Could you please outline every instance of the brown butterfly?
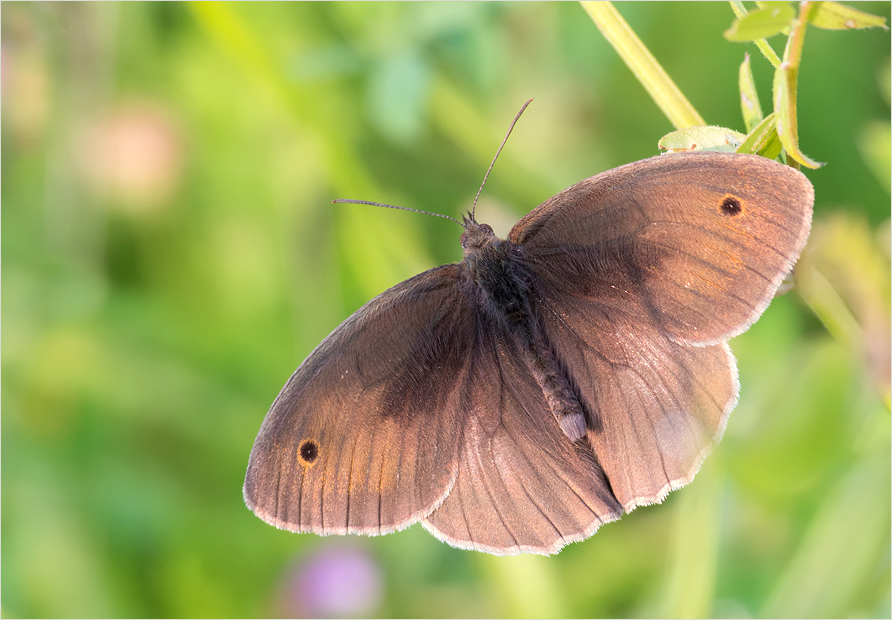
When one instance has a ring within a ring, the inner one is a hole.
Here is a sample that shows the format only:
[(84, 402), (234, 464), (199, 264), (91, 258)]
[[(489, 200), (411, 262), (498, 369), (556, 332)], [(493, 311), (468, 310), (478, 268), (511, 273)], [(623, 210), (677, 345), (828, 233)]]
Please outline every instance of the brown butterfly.
[(588, 178), (554, 196), (526, 215), (503, 241), (470, 213), (463, 221), (463, 261), (431, 269), (382, 293), (347, 319), (318, 346), (286, 383), (264, 420), (251, 453), (243, 494), (249, 507), (266, 522), (286, 530), (324, 534), (386, 534), (418, 522), (449, 545), (497, 554), (552, 553), (639, 506), (654, 503), (692, 480), (706, 454), (720, 438), (739, 393), (736, 364), (726, 341), (746, 330), (761, 315), (804, 247), (812, 220), (813, 188), (801, 172), (753, 155), (695, 152), (653, 157)]

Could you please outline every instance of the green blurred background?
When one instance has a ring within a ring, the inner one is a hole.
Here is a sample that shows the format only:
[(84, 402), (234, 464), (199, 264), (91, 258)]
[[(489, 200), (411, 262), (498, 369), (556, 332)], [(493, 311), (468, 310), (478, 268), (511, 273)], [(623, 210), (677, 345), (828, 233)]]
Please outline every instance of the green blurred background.
[[(889, 219), (890, 215), (889, 32), (807, 31), (800, 81), (800, 143), (806, 154), (828, 165), (807, 173), (816, 188), (815, 222), (795, 291), (775, 300), (758, 324), (731, 343), (741, 366), (742, 397), (722, 441), (693, 483), (658, 506), (642, 508), (555, 556), (500, 558), (449, 548), (418, 527), (382, 538), (323, 538), (277, 531), (247, 511), (240, 492), (248, 455), (265, 412), (292, 371), (324, 336), (370, 297), (423, 269), (460, 259), (459, 228), (448, 221), (398, 211), (329, 203), (334, 197), (375, 200), (457, 216), (468, 208), (497, 145), (522, 102), (534, 96), (484, 190), (477, 216), (503, 235), (518, 218), (557, 191), (600, 171), (657, 154), (657, 140), (672, 129), (577, 3), (230, 3), (2, 3), (2, 612), (5, 617), (366, 615), (379, 616), (571, 616), (890, 617)], [(743, 131), (737, 92), (737, 67), (749, 51), (765, 109), (770, 108), (771, 68), (754, 47), (722, 39), (734, 16), (726, 3), (619, 3), (617, 7), (707, 121)], [(889, 3), (866, 3), (858, 8), (889, 17)]]

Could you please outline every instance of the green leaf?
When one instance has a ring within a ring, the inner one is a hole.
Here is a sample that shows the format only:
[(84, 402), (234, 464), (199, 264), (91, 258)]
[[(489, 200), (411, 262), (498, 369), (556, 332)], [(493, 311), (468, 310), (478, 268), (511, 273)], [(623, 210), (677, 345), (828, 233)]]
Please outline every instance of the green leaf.
[(800, 149), (798, 143), (798, 126), (796, 112), (796, 84), (798, 73), (798, 68), (785, 62), (775, 71), (774, 84), (774, 108), (777, 115), (777, 134), (787, 154), (802, 165), (814, 169), (821, 168), (824, 164), (813, 160), (806, 156)]
[(658, 143), (659, 148), (670, 153), (692, 151), (714, 151), (735, 152), (746, 136), (731, 129), (715, 126), (697, 126), (678, 131), (672, 132), (664, 136)]
[(776, 122), (777, 118), (776, 114), (772, 113), (767, 117), (755, 128), (751, 131), (742, 144), (738, 147), (736, 152), (741, 153), (756, 154), (771, 159), (775, 159), (780, 153), (782, 149), (782, 145), (778, 137), (776, 129)]
[(725, 38), (730, 41), (741, 42), (754, 41), (758, 39), (770, 37), (790, 27), (795, 15), (794, 9), (788, 5), (780, 7), (761, 9), (751, 12), (742, 18), (735, 20), (732, 24), (731, 28), (724, 33)]
[(810, 21), (814, 26), (824, 29), (833, 30), (860, 29), (880, 27), (886, 29), (885, 18), (866, 13), (839, 3), (830, 1), (816, 2), (817, 6), (810, 14)]
[[(754, 40), (754, 42), (765, 58), (776, 68), (780, 66), (780, 59), (764, 38)], [(738, 20), (742, 19), (748, 14), (746, 9), (739, 0), (730, 0), (730, 5)]]
[(755, 85), (751, 68), (749, 54), (745, 54), (745, 59), (741, 65), (739, 71), (739, 86), (741, 102), (742, 114), (747, 131), (750, 132), (763, 120), (763, 115)]
[(791, 3), (787, 1), (757, 1), (755, 3), (759, 9), (775, 9), (780, 8), (789, 7)]

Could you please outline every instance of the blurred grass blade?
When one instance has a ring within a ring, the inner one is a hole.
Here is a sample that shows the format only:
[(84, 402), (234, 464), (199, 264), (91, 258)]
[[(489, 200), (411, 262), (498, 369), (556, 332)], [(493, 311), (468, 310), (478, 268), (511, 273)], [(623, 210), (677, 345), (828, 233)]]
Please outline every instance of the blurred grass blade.
[(848, 349), (860, 352), (866, 363), (865, 377), (872, 381), (879, 396), (888, 407), (890, 387), (890, 263), (888, 253), (888, 237), (884, 239), (877, 237), (863, 218), (852, 218), (840, 213), (815, 223), (809, 243), (796, 267), (796, 277), (799, 292), (830, 333)]
[[(888, 537), (890, 513), (888, 500), (889, 478), (888, 440), (885, 448), (867, 454), (827, 496), (817, 516), (810, 525), (796, 553), (759, 616), (769, 618), (790, 618), (839, 617), (857, 607), (864, 583), (882, 562), (880, 558), (888, 553)], [(872, 616), (871, 610), (865, 609), (856, 615)], [(883, 421), (884, 433), (888, 435), (888, 422)]]
[(874, 28), (879, 27), (886, 29), (885, 18), (866, 13), (839, 3), (830, 1), (818, 2), (809, 20), (815, 27), (831, 30), (840, 30)]
[(848, 307), (831, 282), (817, 269), (797, 269), (796, 275), (798, 291), (803, 298), (828, 331), (848, 348), (855, 348), (864, 338), (863, 331)]
[(582, 5), (604, 36), (619, 54), (622, 59), (674, 126), (678, 129), (694, 126), (706, 125), (704, 120), (685, 97), (637, 36), (610, 2), (581, 1)]
[(557, 576), (555, 564), (548, 558), (536, 555), (523, 555), (504, 557), (482, 555), (477, 558), (488, 576), (490, 582), (495, 584), (498, 596), (505, 608), (498, 616), (518, 618), (558, 618), (567, 616), (567, 610), (564, 602), (567, 598), (562, 591), (561, 583)]
[(725, 38), (730, 41), (739, 42), (753, 41), (775, 35), (790, 27), (795, 16), (795, 12), (792, 6), (785, 4), (785, 6), (760, 9), (749, 13), (743, 17), (735, 20), (729, 29), (724, 32)]
[(750, 62), (749, 54), (745, 54), (745, 58), (739, 69), (739, 87), (741, 102), (742, 115), (747, 132), (750, 133), (764, 118), (755, 85)]
[(738, 147), (737, 152), (740, 153), (757, 154), (770, 159), (775, 159), (780, 153), (782, 149), (782, 145), (777, 135), (776, 126), (777, 116), (773, 112), (761, 122), (756, 128), (751, 131), (742, 144)]
[(686, 494), (679, 498), (675, 510), (670, 549), (667, 589), (657, 617), (674, 618), (708, 618), (714, 615), (715, 589), (719, 550), (722, 488), (716, 463), (712, 463), (699, 472), (695, 483), (688, 488)]
[(698, 126), (672, 132), (662, 137), (658, 144), (659, 148), (671, 152), (698, 151), (714, 151), (735, 152), (746, 138), (743, 134), (731, 129), (715, 126)]
[(892, 187), (889, 171), (892, 167), (892, 127), (888, 121), (875, 119), (866, 123), (858, 133), (857, 143), (859, 150), (866, 165), (873, 173), (876, 179), (888, 193)]
[[(328, 172), (330, 188), (343, 197), (375, 197), (385, 195), (352, 144), (346, 125), (342, 123), (335, 112), (337, 106), (323, 104), (315, 98), (307, 95), (309, 91), (296, 82), (287, 80), (262, 34), (241, 19), (241, 6), (235, 3), (213, 3), (193, 2), (188, 5), (197, 21), (222, 49), (228, 52), (235, 64), (250, 80), (251, 85), (267, 95), (316, 136), (322, 146), (320, 150)], [(366, 300), (428, 264), (430, 260), (417, 241), (418, 234), (406, 234), (401, 227), (418, 225), (406, 220), (395, 226), (368, 209), (352, 208), (349, 217), (339, 219), (335, 231), (343, 260), (355, 278), (357, 295), (351, 304)], [(406, 257), (414, 257), (414, 268), (407, 264)]]
[[(762, 53), (765, 58), (776, 68), (780, 66), (780, 59), (774, 50), (770, 46), (764, 38), (753, 41)], [(731, 0), (730, 3), (733, 11), (739, 20), (745, 17), (748, 13), (740, 0)]]

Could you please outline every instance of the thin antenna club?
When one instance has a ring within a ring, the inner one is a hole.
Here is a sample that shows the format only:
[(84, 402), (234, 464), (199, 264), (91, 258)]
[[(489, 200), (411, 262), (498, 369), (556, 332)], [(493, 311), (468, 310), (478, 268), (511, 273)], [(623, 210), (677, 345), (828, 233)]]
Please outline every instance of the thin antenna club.
[(361, 204), (410, 211), (448, 219), (462, 225), (462, 223), (456, 219), (446, 215), (424, 211), (412, 208), (397, 206), (362, 200), (344, 199), (336, 199), (331, 202), (334, 203), (342, 203)]
[[(470, 222), (476, 222), (475, 217), (476, 206), (483, 188), (494, 165), (520, 117), (533, 100), (533, 98), (525, 102), (514, 118), (484, 177), (483, 181), (475, 197), (472, 208)], [(361, 204), (409, 211), (444, 218), (455, 222), (466, 228), (466, 224), (456, 219), (446, 215), (410, 208), (380, 203), (362, 200), (344, 199), (334, 199), (332, 203), (340, 203)]]
[(514, 118), (505, 136), (486, 173), (479, 189), (473, 203), (471, 215), (471, 220), (475, 221), (475, 212), (477, 202), (488, 177), (498, 157), (506, 143), (508, 138), (513, 130), (520, 117), (528, 106), (532, 103), (533, 99), (526, 101)]

